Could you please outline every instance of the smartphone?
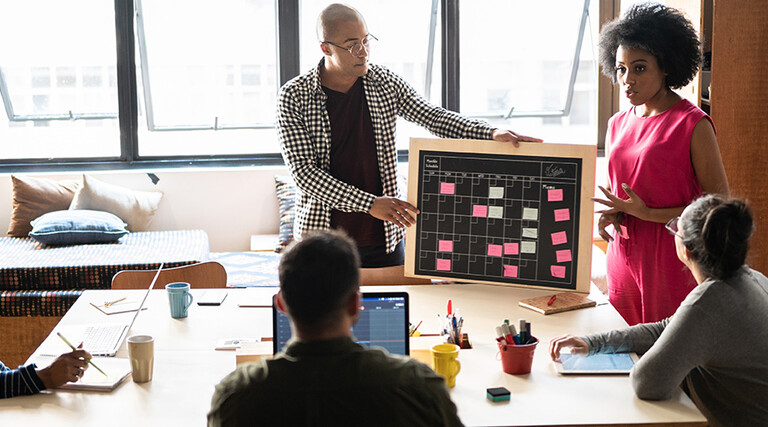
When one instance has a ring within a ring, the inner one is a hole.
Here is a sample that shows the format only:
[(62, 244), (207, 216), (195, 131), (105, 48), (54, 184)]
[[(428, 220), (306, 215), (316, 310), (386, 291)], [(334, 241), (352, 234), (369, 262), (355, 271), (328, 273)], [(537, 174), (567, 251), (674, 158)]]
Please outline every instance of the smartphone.
[(201, 306), (217, 306), (221, 304), (227, 296), (227, 291), (223, 289), (209, 289), (204, 291), (202, 295), (197, 299), (197, 304)]

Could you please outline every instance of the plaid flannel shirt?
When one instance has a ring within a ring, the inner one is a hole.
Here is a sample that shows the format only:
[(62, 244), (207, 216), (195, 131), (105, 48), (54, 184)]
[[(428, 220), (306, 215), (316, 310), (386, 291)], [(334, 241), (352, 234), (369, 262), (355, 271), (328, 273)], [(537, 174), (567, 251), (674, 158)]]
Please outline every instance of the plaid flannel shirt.
[[(377, 196), (363, 191), (330, 175), (331, 126), (326, 106), (327, 97), (320, 86), (319, 65), (307, 73), (291, 80), (281, 88), (278, 99), (277, 128), (282, 155), (298, 188), (294, 235), (298, 239), (314, 230), (330, 228), (331, 209), (347, 212), (368, 212)], [(363, 87), (370, 112), (376, 145), (379, 170), (383, 188), (383, 196), (401, 197), (397, 187), (397, 157), (395, 134), (397, 115), (420, 125), (439, 137), (448, 138), (492, 139), (493, 127), (483, 121), (468, 119), (456, 113), (430, 104), (400, 77), (384, 67), (370, 64), (368, 73), (363, 77)], [(404, 230), (385, 220), (386, 252), (391, 253), (403, 236)]]

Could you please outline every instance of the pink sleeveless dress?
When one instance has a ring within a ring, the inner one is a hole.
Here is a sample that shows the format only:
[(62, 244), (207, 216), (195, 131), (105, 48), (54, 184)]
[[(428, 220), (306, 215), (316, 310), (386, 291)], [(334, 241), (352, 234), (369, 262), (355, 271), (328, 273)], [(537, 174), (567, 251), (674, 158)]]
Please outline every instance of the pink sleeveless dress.
[[(613, 194), (622, 199), (629, 198), (620, 185), (625, 182), (651, 208), (684, 207), (702, 194), (701, 186), (695, 174), (691, 160), (690, 149), (693, 129), (702, 118), (711, 119), (701, 110), (687, 100), (681, 100), (670, 109), (658, 115), (643, 118), (635, 115), (634, 107), (613, 116), (609, 122), (607, 134), (610, 147), (608, 173)], [(648, 222), (626, 214), (623, 223), (627, 229), (628, 239), (615, 235), (607, 250), (607, 277), (610, 302), (630, 325), (658, 321), (670, 316), (696, 284), (690, 272), (677, 257), (673, 236), (666, 231), (665, 224)]]

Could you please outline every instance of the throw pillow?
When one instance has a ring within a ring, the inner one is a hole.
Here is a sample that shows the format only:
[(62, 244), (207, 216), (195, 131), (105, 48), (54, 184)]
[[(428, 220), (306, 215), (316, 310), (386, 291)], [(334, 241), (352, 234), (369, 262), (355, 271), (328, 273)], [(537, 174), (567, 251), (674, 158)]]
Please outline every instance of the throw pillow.
[(114, 242), (129, 232), (125, 228), (126, 224), (118, 217), (107, 212), (87, 210), (61, 210), (47, 213), (32, 221), (33, 228), (29, 235), (36, 240), (47, 245), (67, 245)]
[(105, 211), (116, 215), (127, 223), (128, 231), (146, 231), (158, 207), (163, 194), (159, 192), (136, 191), (115, 185), (102, 182), (88, 175), (83, 175), (83, 181), (75, 194), (69, 209), (80, 210), (92, 210)]
[(287, 247), (293, 240), (293, 232), (295, 213), (295, 208), (296, 186), (294, 180), (289, 176), (283, 176), (275, 175), (276, 192), (278, 200), (280, 224), (279, 227), (278, 244), (274, 251), (279, 253)]
[(77, 181), (72, 180), (66, 181), (56, 181), (50, 179), (11, 175), (12, 185), (12, 210), (9, 227), (7, 234), (10, 237), (26, 237), (32, 229), (31, 221), (48, 212), (67, 209), (70, 205), (78, 185)]

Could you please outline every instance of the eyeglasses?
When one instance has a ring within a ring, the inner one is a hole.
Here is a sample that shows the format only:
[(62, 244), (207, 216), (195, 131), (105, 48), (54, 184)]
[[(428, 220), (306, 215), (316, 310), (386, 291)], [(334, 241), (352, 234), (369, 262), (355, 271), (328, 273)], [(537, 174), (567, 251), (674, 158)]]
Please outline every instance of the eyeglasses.
[(678, 224), (679, 222), (680, 217), (679, 216), (671, 219), (666, 223), (665, 227), (670, 234), (683, 238), (683, 237), (679, 232)]
[(348, 51), (353, 57), (358, 58), (362, 56), (364, 48), (366, 52), (368, 52), (373, 42), (378, 41), (378, 39), (373, 34), (368, 34), (358, 43), (353, 44), (350, 48), (337, 45), (329, 41), (324, 41), (322, 42)]

